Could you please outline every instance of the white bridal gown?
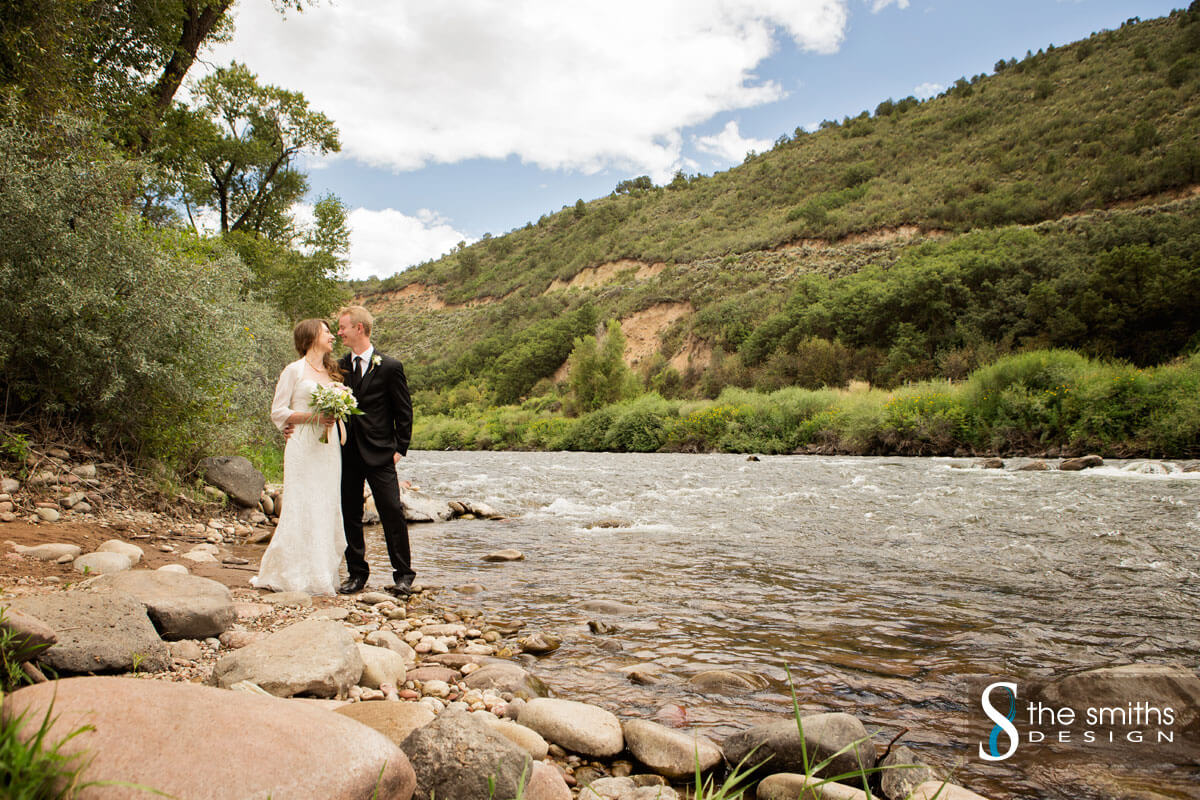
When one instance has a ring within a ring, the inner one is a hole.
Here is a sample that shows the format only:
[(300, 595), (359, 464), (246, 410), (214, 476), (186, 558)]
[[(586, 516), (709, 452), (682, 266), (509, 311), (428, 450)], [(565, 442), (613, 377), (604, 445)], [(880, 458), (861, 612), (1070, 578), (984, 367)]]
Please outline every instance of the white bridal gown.
[[(284, 449), (284, 480), (283, 501), (277, 528), (263, 557), (258, 575), (250, 579), (252, 586), (280, 591), (300, 591), (315, 595), (333, 595), (339, 580), (339, 566), (346, 546), (340, 504), (341, 455), (337, 427), (330, 428), (327, 443), (318, 442), (322, 428), (307, 424), (297, 424)], [(310, 410), (309, 400), (318, 383), (312, 370), (301, 359), (288, 365), (280, 375), (271, 409), (271, 420), (282, 429), (291, 413)]]

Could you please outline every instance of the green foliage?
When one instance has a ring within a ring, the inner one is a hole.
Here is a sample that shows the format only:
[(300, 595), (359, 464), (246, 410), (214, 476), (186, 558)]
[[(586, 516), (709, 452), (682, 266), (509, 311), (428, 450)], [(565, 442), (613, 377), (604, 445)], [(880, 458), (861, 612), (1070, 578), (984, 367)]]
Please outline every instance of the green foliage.
[(898, 389), (814, 390), (789, 387), (768, 394), (728, 387), (713, 401), (667, 400), (654, 393), (604, 406), (573, 420), (556, 415), (547, 404), (485, 409), (455, 417), (419, 418), (414, 439), (420, 447), (557, 449), (630, 452), (685, 451), (754, 452), (772, 454), (799, 452), (838, 452), (856, 454), (948, 455), (975, 452), (1037, 453), (1054, 448), (1069, 452), (1098, 452), (1115, 456), (1197, 457), (1200, 444), (1200, 354), (1152, 369), (1089, 359), (1068, 351), (1032, 351), (1003, 358), (976, 371), (963, 383), (936, 381), (909, 384)]
[(260, 83), (246, 67), (235, 62), (230, 67), (218, 69), (201, 79), (195, 88), (196, 109), (176, 108), (169, 121), (173, 153), (167, 157), (180, 174), (180, 191), (187, 202), (216, 211), (222, 232), (245, 230), (278, 238), (287, 233), (289, 209), (307, 192), (307, 180), (292, 164), (304, 152), (324, 154), (341, 150), (337, 130), (328, 116), (310, 109), (302, 93)]
[(569, 372), (568, 383), (575, 408), (585, 413), (631, 396), (637, 392), (637, 380), (624, 361), (625, 338), (618, 320), (610, 320), (607, 324), (605, 337), (598, 343), (595, 336), (589, 335), (576, 339), (569, 358)]
[(242, 296), (247, 272), (221, 244), (174, 232), (150, 230), (129, 215), (121, 200), (133, 166), (112, 155), (85, 127), (66, 119), (52, 136), (33, 132), (10, 116), (0, 129), (0, 280), (6, 288), (0, 298), (0, 374), (9, 400), (8, 413), (28, 411), (80, 420), (101, 442), (123, 446), (130, 453), (179, 465), (211, 446), (227, 446), (263, 435), (260, 407), (284, 361), (287, 336), (266, 307)]

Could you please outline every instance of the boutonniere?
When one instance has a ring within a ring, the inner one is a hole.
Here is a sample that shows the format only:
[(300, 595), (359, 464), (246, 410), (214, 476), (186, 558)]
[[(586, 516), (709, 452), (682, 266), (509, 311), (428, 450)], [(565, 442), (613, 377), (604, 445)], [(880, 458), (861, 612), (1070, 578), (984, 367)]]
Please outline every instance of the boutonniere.
[(371, 362), (372, 366), (378, 367), (382, 363), (382, 358), (379, 354), (372, 355)]

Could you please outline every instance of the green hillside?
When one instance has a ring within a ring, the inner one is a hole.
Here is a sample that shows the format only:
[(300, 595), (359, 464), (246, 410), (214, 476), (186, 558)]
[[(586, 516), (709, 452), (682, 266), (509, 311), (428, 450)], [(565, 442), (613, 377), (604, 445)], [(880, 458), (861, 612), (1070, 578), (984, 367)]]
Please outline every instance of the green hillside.
[(960, 79), (942, 95), (928, 101), (885, 99), (871, 112), (780, 137), (773, 149), (712, 177), (679, 175), (663, 188), (643, 178), (624, 182), (610, 196), (572, 206), (384, 281), (364, 281), (353, 288), (378, 315), (383, 346), (404, 356), (427, 408), (450, 404), (453, 395), (498, 405), (552, 392), (575, 339), (616, 318), (626, 327), (627, 356), (647, 385), (668, 397), (712, 397), (730, 385), (770, 391), (785, 386), (843, 385), (854, 379), (885, 386), (936, 376), (957, 378), (1003, 355), (1035, 347), (1061, 347), (1144, 365), (1160, 363), (1196, 347), (1200, 293), (1200, 204), (1194, 189), (1200, 182), (1200, 8), (1138, 22), (1072, 44), (997, 63), (993, 74)]

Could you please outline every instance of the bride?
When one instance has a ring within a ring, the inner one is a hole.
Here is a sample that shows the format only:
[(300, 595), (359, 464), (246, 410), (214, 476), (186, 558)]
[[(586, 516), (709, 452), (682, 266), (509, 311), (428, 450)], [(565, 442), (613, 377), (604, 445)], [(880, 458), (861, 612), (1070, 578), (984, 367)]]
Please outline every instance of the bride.
[(293, 331), (295, 348), (302, 357), (286, 366), (278, 379), (271, 410), (271, 421), (282, 430), (288, 424), (296, 427), (285, 446), (283, 503), (276, 530), (262, 559), (258, 575), (250, 579), (252, 586), (280, 591), (300, 591), (315, 595), (333, 595), (339, 580), (339, 565), (346, 545), (340, 506), (341, 449), (336, 431), (332, 431), (323, 444), (318, 437), (332, 422), (309, 411), (310, 396), (318, 384), (336, 384), (342, 376), (332, 356), (333, 335), (325, 320), (309, 319), (298, 322)]

